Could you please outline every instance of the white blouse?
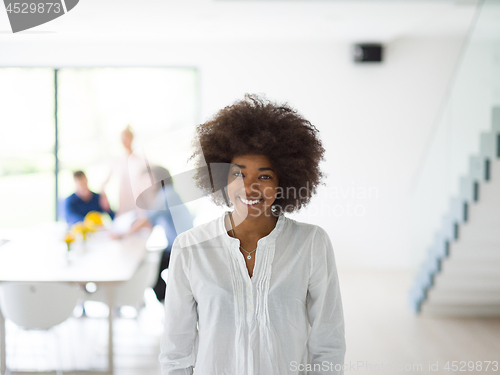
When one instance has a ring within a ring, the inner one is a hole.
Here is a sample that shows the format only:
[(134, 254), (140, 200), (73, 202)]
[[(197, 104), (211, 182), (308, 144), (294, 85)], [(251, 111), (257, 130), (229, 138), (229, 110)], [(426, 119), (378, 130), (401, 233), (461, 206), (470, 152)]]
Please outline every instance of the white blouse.
[(343, 311), (333, 250), (328, 234), (318, 226), (299, 222), (280, 215), (273, 231), (258, 241), (253, 276), (249, 277), (243, 254), (239, 250), (239, 240), (228, 236), (224, 223), (226, 213), (220, 218), (180, 234), (174, 242), (171, 255), (165, 301), (165, 327), (162, 335), (160, 361), (163, 375), (265, 375), (342, 374), (345, 348)]

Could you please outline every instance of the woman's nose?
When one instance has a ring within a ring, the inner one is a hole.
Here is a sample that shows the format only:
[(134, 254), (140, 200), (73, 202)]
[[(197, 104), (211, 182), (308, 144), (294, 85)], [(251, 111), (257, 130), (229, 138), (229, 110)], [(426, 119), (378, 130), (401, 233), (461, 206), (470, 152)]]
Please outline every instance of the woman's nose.
[(246, 178), (244, 179), (245, 191), (248, 197), (254, 195), (259, 192), (259, 185), (258, 180), (253, 179), (249, 178)]

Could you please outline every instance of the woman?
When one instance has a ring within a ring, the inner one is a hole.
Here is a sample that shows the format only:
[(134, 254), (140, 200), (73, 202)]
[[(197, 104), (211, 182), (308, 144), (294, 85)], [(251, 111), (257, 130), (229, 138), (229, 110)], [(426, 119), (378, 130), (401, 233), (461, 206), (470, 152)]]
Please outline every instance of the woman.
[(131, 181), (140, 179), (144, 165), (143, 160), (138, 157), (133, 151), (132, 146), (134, 138), (134, 134), (130, 125), (128, 125), (121, 133), (121, 141), (126, 153), (114, 162), (105, 181), (102, 186), (102, 190), (103, 192), (113, 175), (117, 176), (119, 180), (119, 197), (118, 208), (116, 216), (120, 216), (126, 213), (137, 212), (141, 218), (145, 218), (145, 213), (137, 208), (132, 188)]
[[(208, 192), (212, 192), (215, 203), (234, 208), (218, 219), (183, 233), (174, 242), (167, 285), (165, 326), (162, 338), (160, 360), (163, 374), (232, 375), (341, 374), (345, 350), (343, 314), (333, 250), (327, 233), (318, 226), (297, 222), (283, 215), (298, 210), (309, 202), (322, 177), (319, 165), (324, 153), (316, 128), (287, 105), (278, 105), (256, 96), (246, 95), (245, 99), (223, 109), (210, 121), (197, 127), (197, 140), (202, 149), (194, 154), (201, 172), (196, 175), (197, 185)], [(209, 168), (201, 168), (206, 162)]]

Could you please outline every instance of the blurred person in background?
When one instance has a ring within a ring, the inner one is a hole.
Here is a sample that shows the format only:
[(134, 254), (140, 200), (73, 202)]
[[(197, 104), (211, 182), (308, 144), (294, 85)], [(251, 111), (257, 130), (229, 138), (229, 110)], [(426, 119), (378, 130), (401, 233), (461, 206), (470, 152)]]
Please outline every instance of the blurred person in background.
[(141, 195), (138, 199), (139, 206), (147, 209), (144, 217), (138, 217), (132, 224), (129, 230), (125, 235), (129, 235), (143, 228), (151, 228), (157, 225), (163, 227), (168, 244), (163, 250), (162, 258), (158, 274), (157, 282), (153, 289), (159, 301), (163, 303), (165, 296), (166, 285), (161, 276), (161, 272), (169, 267), (170, 254), (173, 243), (177, 235), (192, 228), (193, 226), (193, 219), (188, 209), (183, 203), (178, 193), (175, 191), (170, 173), (166, 168), (159, 166), (154, 166), (149, 170), (145, 170), (141, 176), (144, 186), (150, 186)]
[(65, 201), (65, 217), (68, 224), (72, 225), (78, 222), (82, 222), (87, 214), (92, 211), (107, 212), (113, 220), (115, 214), (111, 209), (105, 193), (101, 192), (100, 194), (92, 192), (88, 187), (88, 181), (84, 172), (80, 170), (73, 172), (73, 175), (76, 187), (76, 192), (70, 196)]
[(125, 154), (114, 163), (107, 178), (101, 187), (103, 192), (113, 174), (119, 179), (119, 201), (116, 215), (118, 216), (130, 212), (134, 212), (142, 216), (142, 214), (136, 205), (131, 183), (131, 179), (135, 179), (140, 178), (142, 171), (145, 166), (142, 160), (138, 156), (133, 153), (133, 147), (134, 134), (130, 125), (128, 125), (121, 133), (121, 142), (125, 150)]

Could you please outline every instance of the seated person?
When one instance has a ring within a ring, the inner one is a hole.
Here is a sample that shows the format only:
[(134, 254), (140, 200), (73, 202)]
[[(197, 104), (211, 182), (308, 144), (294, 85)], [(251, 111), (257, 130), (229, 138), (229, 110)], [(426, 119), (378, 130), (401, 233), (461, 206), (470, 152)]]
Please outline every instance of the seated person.
[[(142, 204), (147, 209), (145, 218), (139, 217), (131, 226), (127, 234), (135, 232), (142, 228), (159, 225), (164, 229), (165, 235), (168, 241), (168, 245), (163, 251), (162, 258), (158, 274), (157, 282), (153, 289), (159, 301), (162, 303), (165, 297), (166, 285), (161, 276), (161, 272), (169, 267), (170, 252), (174, 241), (178, 234), (190, 229), (193, 227), (193, 219), (188, 209), (183, 203), (180, 197), (173, 187), (171, 177), (168, 170), (159, 166), (155, 166), (151, 168), (151, 174), (153, 178), (157, 182), (143, 193), (143, 197), (147, 197), (143, 202), (148, 201)], [(143, 178), (146, 180), (147, 185), (151, 185), (149, 172), (145, 171)], [(175, 217), (175, 226), (173, 217)], [(163, 179), (163, 187), (161, 182)]]
[(65, 218), (68, 224), (71, 225), (84, 220), (86, 214), (92, 211), (105, 212), (109, 214), (112, 219), (114, 218), (114, 213), (110, 208), (109, 203), (105, 194), (97, 194), (88, 189), (88, 181), (83, 171), (76, 171), (73, 175), (76, 186), (76, 192), (70, 196), (65, 201)]

